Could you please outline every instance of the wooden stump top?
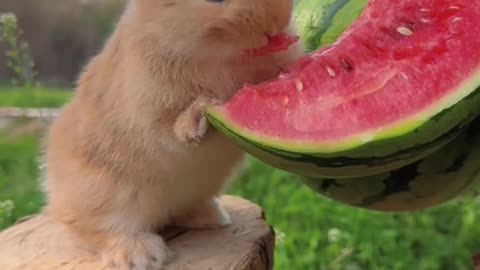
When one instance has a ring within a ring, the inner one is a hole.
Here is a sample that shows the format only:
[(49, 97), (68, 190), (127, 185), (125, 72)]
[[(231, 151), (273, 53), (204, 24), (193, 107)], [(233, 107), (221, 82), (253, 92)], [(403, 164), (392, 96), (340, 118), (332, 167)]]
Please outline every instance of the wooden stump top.
[[(273, 268), (273, 254), (275, 242), (274, 232), (265, 220), (262, 210), (254, 204), (238, 197), (224, 196), (221, 200), (231, 215), (233, 221), (232, 225), (221, 229), (213, 230), (168, 231), (164, 236), (175, 257), (163, 270), (268, 270)], [(47, 216), (38, 215), (22, 222), (0, 233), (0, 270), (112, 270), (102, 266), (98, 255), (78, 246), (69, 233), (62, 225), (51, 220)]]

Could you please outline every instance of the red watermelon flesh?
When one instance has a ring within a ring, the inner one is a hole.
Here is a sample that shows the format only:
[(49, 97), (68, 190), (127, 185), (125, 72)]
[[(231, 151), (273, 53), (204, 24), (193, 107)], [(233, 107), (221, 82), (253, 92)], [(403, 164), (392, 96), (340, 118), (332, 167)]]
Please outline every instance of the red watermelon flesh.
[(247, 136), (294, 145), (334, 144), (361, 136), (367, 141), (396, 124), (424, 121), (469, 94), (461, 92), (462, 85), (471, 84), (472, 78), (478, 78), (480, 63), (480, 1), (466, 0), (371, 0), (359, 19), (354, 22), (332, 47), (323, 48), (304, 57), (274, 80), (257, 85), (246, 85), (228, 102), (215, 110), (214, 114)]
[(268, 42), (265, 46), (258, 48), (246, 50), (245, 54), (249, 56), (262, 56), (271, 54), (277, 52), (283, 51), (287, 49), (299, 40), (299, 36), (293, 36), (286, 33), (280, 33), (279, 35), (273, 36), (267, 36)]

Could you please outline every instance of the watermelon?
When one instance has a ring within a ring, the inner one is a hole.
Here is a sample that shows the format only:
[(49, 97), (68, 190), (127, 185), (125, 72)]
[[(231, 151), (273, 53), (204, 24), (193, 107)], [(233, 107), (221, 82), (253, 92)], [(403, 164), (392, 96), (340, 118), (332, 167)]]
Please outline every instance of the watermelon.
[(308, 52), (312, 51), (322, 46), (335, 42), (339, 33), (343, 32), (352, 22), (356, 18), (360, 15), (368, 0), (296, 0), (294, 10), (294, 21), (296, 26), (299, 31), (300, 36)]
[[(480, 84), (480, 36), (472, 34), (480, 32), (480, 2), (467, 0), (371, 0), (334, 43), (316, 49), (300, 59), (275, 79), (256, 85), (245, 85), (227, 103), (208, 109), (207, 117), (213, 125), (255, 157), (273, 166), (301, 176), (323, 178), (349, 178), (373, 176), (409, 165), (430, 155), (449, 143), (462, 133), (471, 121), (480, 114), (480, 93), (477, 89)], [(338, 17), (331, 12), (341, 12), (343, 7), (353, 1), (336, 0), (325, 6), (325, 14), (332, 20)], [(328, 28), (320, 31), (323, 37), (329, 32)]]
[(396, 170), (368, 177), (345, 179), (312, 178), (302, 179), (309, 187), (320, 194), (339, 202), (355, 207), (378, 211), (396, 212), (417, 211), (441, 205), (463, 194), (468, 194), (477, 187), (480, 182), (480, 118), (478, 118), (463, 132), (454, 140), (434, 153), (425, 158)]
[(264, 46), (260, 48), (250, 49), (246, 50), (244, 53), (248, 56), (254, 57), (267, 55), (273, 53), (282, 51), (288, 49), (292, 45), (298, 41), (299, 37), (295, 36), (288, 35), (285, 33), (281, 33), (276, 36), (271, 36), (267, 35), (268, 43)]

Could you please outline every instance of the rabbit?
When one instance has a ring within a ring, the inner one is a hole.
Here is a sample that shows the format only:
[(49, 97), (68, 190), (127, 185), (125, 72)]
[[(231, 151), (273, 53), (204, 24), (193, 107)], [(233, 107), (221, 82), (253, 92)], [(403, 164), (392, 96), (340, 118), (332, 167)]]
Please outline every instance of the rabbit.
[(209, 125), (204, 115), (207, 108), (228, 101), (245, 83), (256, 84), (273, 78), (302, 55), (304, 50), (300, 41), (283, 51), (257, 56), (249, 56), (242, 51), (267, 45), (270, 37), (285, 33), (296, 35), (292, 16), (293, 2), (289, 0), (130, 0), (102, 49), (88, 62), (78, 78), (72, 100), (65, 105), (48, 130), (44, 146), (45, 165), (43, 187), (46, 197), (44, 212), (54, 220), (65, 224), (80, 241), (99, 255), (105, 265), (118, 270), (159, 270), (168, 265), (172, 255), (159, 232), (167, 226), (176, 226), (191, 229), (217, 229), (231, 224), (230, 217), (218, 198), (241, 168), (245, 158), (245, 152)]

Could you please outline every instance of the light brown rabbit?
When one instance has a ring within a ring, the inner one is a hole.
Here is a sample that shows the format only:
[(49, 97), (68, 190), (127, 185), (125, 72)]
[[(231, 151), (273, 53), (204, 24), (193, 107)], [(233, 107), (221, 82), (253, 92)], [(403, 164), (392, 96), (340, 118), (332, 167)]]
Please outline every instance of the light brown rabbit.
[(74, 99), (66, 106), (51, 127), (46, 144), (46, 166), (44, 187), (48, 200), (45, 211), (55, 219), (66, 224), (86, 243), (100, 254), (106, 263), (123, 270), (159, 270), (167, 261), (169, 252), (162, 237), (155, 232), (168, 224), (192, 228), (215, 228), (230, 224), (230, 218), (216, 198), (243, 159), (243, 152), (223, 136), (211, 128), (207, 130), (207, 122), (203, 114), (207, 106), (225, 101), (245, 83), (257, 83), (274, 77), (288, 64), (304, 54), (302, 46), (297, 44), (282, 52), (255, 57), (244, 54), (245, 50), (264, 46), (270, 37), (282, 32), (295, 33), (291, 22), (292, 0), (131, 0), (112, 35), (101, 52), (89, 63), (80, 78)]

